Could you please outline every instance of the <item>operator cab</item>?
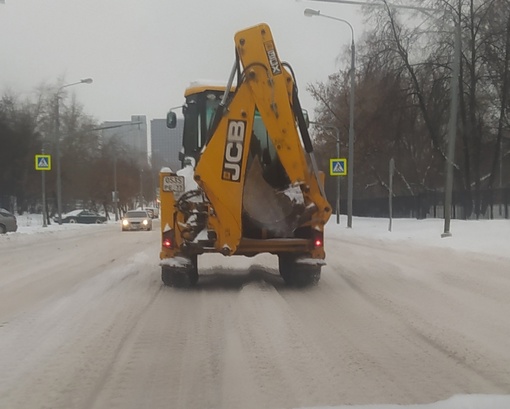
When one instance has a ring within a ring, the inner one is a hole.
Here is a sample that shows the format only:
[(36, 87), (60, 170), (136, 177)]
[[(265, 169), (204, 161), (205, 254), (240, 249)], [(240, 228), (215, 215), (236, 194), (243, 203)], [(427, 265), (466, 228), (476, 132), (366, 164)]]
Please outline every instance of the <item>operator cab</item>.
[[(182, 149), (179, 154), (179, 158), (183, 167), (185, 158), (192, 157), (198, 162), (203, 148), (212, 132), (213, 121), (225, 91), (225, 86), (202, 85), (192, 84), (185, 92), (185, 103), (182, 107), (184, 118), (184, 123)], [(255, 110), (255, 117), (253, 123), (253, 131), (249, 154), (248, 167), (250, 167), (253, 160), (257, 159), (263, 171), (264, 179), (274, 188), (282, 188), (288, 185), (289, 181), (279, 159), (275, 148), (259, 113)], [(167, 127), (176, 128), (176, 112), (170, 111), (167, 116)], [(230, 95), (236, 90), (232, 88)]]
[[(212, 120), (224, 93), (225, 87), (217, 86), (207, 86), (193, 85), (186, 90), (185, 97), (185, 103), (182, 107), (182, 112), (184, 116), (184, 123), (182, 147), (179, 157), (183, 166), (185, 157), (193, 157), (197, 164), (200, 157), (201, 151), (207, 141)], [(175, 112), (171, 111), (167, 114), (167, 128), (175, 128), (177, 120)]]

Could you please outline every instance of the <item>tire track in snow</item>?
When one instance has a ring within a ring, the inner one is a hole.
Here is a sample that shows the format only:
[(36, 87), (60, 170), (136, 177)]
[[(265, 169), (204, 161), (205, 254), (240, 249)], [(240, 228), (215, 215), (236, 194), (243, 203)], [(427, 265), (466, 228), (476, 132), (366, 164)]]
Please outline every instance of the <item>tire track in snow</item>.
[[(324, 379), (335, 380), (335, 374), (328, 363), (329, 357), (321, 353), (312, 339), (308, 336), (306, 325), (294, 312), (274, 287), (265, 282), (259, 282), (245, 285), (239, 295), (238, 308), (232, 312), (232, 319), (229, 323), (228, 332), (236, 348), (227, 352), (231, 354), (226, 361), (233, 363), (241, 359), (245, 366), (232, 364), (226, 367), (225, 378), (239, 381), (223, 386), (223, 407), (235, 408), (242, 396), (235, 391), (243, 390), (248, 407), (301, 407), (311, 402), (328, 404), (328, 399), (337, 388), (334, 381), (326, 385)], [(306, 296), (309, 292), (301, 290), (291, 290)], [(237, 382), (243, 382), (238, 387)]]
[[(501, 313), (501, 308), (505, 303), (498, 297), (499, 289), (487, 292), (497, 297), (488, 299), (484, 293), (479, 291), (481, 278), (470, 284), (458, 276), (458, 271), (463, 271), (463, 276), (470, 275), (462, 259), (455, 263), (455, 270), (445, 266), (443, 271), (433, 272), (424, 277), (422, 272), (428, 269), (422, 265), (418, 267), (413, 263), (405, 264), (399, 258), (398, 263), (384, 263), (380, 265), (380, 271), (384, 271), (384, 276), (377, 276), (370, 272), (364, 275), (344, 269), (342, 276), (347, 285), (375, 307), (398, 318), (413, 333), (408, 342), (419, 340), (441, 353), (445, 360), (450, 360), (453, 368), (461, 367), (472, 375), (464, 374), (465, 379), (471, 380), (462, 382), (464, 388), (469, 389), (473, 377), (477, 377), (480, 384), (485, 384), (489, 391), (498, 392), (507, 391), (510, 386), (510, 381), (502, 375), (503, 371), (495, 369), (502, 366), (502, 359), (506, 354), (507, 368), (510, 362), (507, 352), (510, 345), (498, 344), (487, 338), (480, 329), (484, 327), (491, 333), (504, 331), (510, 338), (510, 329), (498, 325), (494, 325), (490, 318)], [(458, 281), (462, 282), (461, 286), (444, 284)], [(402, 280), (402, 269), (406, 270), (407, 280)], [(457, 372), (455, 378), (461, 378)]]

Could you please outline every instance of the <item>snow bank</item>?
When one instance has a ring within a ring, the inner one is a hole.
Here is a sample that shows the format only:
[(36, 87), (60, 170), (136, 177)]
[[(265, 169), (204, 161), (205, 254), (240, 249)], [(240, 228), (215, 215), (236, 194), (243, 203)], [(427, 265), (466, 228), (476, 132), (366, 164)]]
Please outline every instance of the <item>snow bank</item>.
[(385, 241), (403, 241), (420, 245), (445, 247), (454, 249), (506, 257), (509, 255), (510, 220), (451, 220), (450, 232), (453, 236), (444, 238), (440, 237), (444, 230), (444, 219), (426, 219), (422, 220), (410, 219), (393, 219), (392, 232), (388, 232), (389, 219), (365, 218), (354, 217), (351, 229), (346, 228), (347, 222), (346, 216), (341, 215), (340, 224), (336, 225), (336, 217), (332, 216), (326, 227), (325, 233), (327, 237), (345, 238), (352, 237), (361, 239), (365, 237)]

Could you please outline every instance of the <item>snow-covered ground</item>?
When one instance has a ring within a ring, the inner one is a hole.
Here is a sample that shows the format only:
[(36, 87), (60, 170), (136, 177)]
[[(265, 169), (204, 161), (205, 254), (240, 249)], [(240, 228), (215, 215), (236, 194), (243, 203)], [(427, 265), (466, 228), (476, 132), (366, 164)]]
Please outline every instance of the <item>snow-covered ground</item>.
[[(326, 229), (327, 266), (317, 289), (300, 292), (286, 290), (278, 279), (273, 257), (226, 258), (201, 255), (199, 288), (188, 293), (161, 287), (158, 275), (158, 231), (121, 233), (116, 221), (103, 225), (55, 224), (43, 228), (40, 215), (18, 216), (18, 231), (0, 237), (0, 408), (35, 408), (230, 408), (453, 409), (510, 409), (510, 220), (451, 221), (451, 237), (442, 238), (443, 220), (394, 219), (391, 233), (386, 219), (353, 218), (353, 229), (347, 229), (345, 215), (337, 226), (334, 215)], [(37, 270), (28, 268), (35, 259)]]

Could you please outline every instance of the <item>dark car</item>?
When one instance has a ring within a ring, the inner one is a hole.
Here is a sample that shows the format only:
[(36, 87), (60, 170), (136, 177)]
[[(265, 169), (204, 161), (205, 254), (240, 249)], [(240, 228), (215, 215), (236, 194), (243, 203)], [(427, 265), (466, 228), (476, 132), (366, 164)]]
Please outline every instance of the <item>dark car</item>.
[[(96, 212), (88, 210), (75, 210), (62, 215), (62, 223), (77, 223), (90, 224), (97, 223), (95, 224), (104, 223), (108, 220), (103, 216)], [(58, 222), (58, 216), (54, 216), (54, 222)]]
[(9, 232), (15, 232), (17, 229), (17, 222), (16, 218), (13, 214), (6, 210), (2, 208), (0, 210), (0, 234), (6, 233)]

